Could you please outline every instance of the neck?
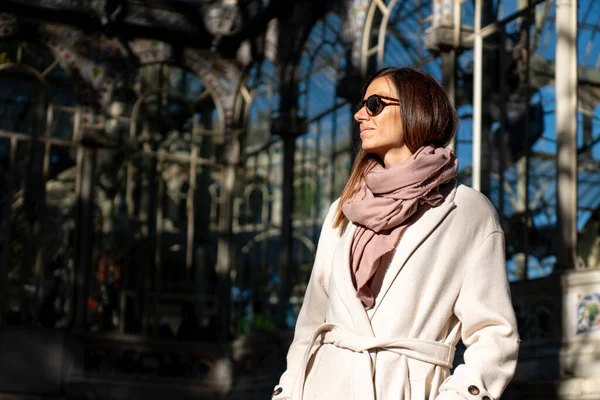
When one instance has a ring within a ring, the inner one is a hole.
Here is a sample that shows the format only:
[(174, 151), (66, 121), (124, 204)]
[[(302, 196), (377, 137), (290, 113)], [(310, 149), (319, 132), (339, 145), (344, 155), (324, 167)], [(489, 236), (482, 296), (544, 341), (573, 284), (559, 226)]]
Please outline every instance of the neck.
[(413, 154), (405, 145), (404, 147), (400, 148), (390, 149), (382, 158), (384, 165), (386, 169), (403, 162), (409, 159)]

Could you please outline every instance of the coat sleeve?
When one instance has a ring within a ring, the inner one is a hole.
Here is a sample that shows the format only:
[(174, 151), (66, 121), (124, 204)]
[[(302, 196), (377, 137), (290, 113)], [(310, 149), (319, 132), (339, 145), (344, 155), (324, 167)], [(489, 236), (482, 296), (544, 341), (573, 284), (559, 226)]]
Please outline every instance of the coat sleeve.
[(469, 260), (460, 292), (453, 311), (461, 322), (461, 338), (467, 348), (464, 354), (464, 363), (456, 367), (452, 375), (444, 381), (440, 388), (440, 393), (436, 400), (498, 400), (515, 372), (519, 346), (519, 340), (515, 316), (511, 301), (510, 290), (506, 272), (504, 234), (498, 230), (486, 237), (481, 245)]
[(293, 341), (288, 351), (287, 358), (287, 367), (273, 393), (272, 399), (281, 400), (290, 398), (300, 365), (310, 339), (317, 327), (325, 322), (326, 313), (329, 299), (328, 292), (328, 285), (330, 268), (336, 241), (339, 239), (338, 229), (333, 229), (332, 225), (339, 200), (332, 203), (323, 225), (318, 243), (314, 264), (304, 297), (303, 303), (297, 319)]

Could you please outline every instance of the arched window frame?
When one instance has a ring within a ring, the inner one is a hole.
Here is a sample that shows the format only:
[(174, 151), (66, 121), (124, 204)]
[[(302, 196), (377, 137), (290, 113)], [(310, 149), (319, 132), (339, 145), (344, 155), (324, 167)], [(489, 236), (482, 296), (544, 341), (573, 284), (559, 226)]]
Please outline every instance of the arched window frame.
[[(136, 260), (132, 252), (143, 231), (154, 245), (151, 251), (154, 268), (149, 277), (154, 297), (144, 293), (137, 301), (142, 317), (141, 333), (153, 335), (159, 318), (156, 308), (160, 297), (166, 295), (183, 302), (190, 301), (196, 304), (200, 313), (206, 315), (216, 312), (216, 298), (206, 293), (197, 292), (198, 288), (206, 283), (198, 265), (204, 260), (198, 260), (200, 247), (214, 248), (201, 254), (211, 255), (216, 248), (216, 238), (219, 234), (219, 216), (222, 200), (220, 190), (221, 164), (218, 151), (224, 134), (224, 114), (222, 104), (211, 88), (197, 72), (184, 65), (168, 61), (145, 63), (124, 73), (115, 81), (115, 86), (134, 93), (130, 103), (119, 107), (127, 113), (112, 113), (112, 123), (122, 127), (124, 145), (129, 149), (125, 159), (125, 187), (120, 190), (124, 206), (125, 268), (131, 268)], [(162, 143), (156, 142), (152, 130), (142, 112), (144, 106), (156, 101), (166, 107), (166, 115), (171, 112), (168, 107), (177, 104), (183, 107), (182, 112), (188, 116), (181, 124), (190, 123), (188, 137), (183, 130), (178, 137), (179, 144), (184, 147), (176, 151), (166, 148), (168, 139), (163, 134)], [(167, 187), (163, 171), (170, 166), (179, 166), (187, 170), (180, 189), (185, 191), (185, 209), (181, 228), (168, 226), (164, 214)], [(185, 288), (175, 289), (162, 283), (162, 275), (168, 272), (162, 267), (168, 258), (184, 264), (187, 278), (179, 280)], [(148, 189), (138, 182), (140, 174), (150, 174), (149, 186), (155, 181), (157, 186), (152, 204), (148, 205), (148, 214), (145, 221), (140, 221), (142, 206), (139, 196)], [(125, 315), (127, 300), (133, 293), (130, 283), (125, 280), (125, 286), (121, 292), (121, 303), (119, 330), (125, 332)], [(185, 243), (168, 244), (163, 237), (173, 229), (181, 230)], [(143, 87), (137, 79), (146, 71), (157, 74), (158, 83), (150, 81), (150, 87)], [(209, 208), (198, 210), (199, 190), (205, 190), (210, 203)], [(203, 122), (199, 106), (207, 101), (210, 105), (208, 122)], [(203, 212), (207, 218), (201, 233), (198, 211)], [(173, 87), (172, 76), (177, 76), (185, 87)], [(169, 252), (178, 252), (185, 247), (184, 257), (179, 257), (174, 253), (164, 255), (166, 245)], [(209, 138), (214, 149), (208, 149), (202, 144)], [(151, 168), (143, 168), (140, 163), (150, 162)], [(205, 182), (201, 184), (197, 181), (202, 175)], [(150, 232), (143, 225), (154, 226)], [(112, 90), (114, 97), (119, 90)], [(113, 102), (118, 102), (119, 98), (115, 97)]]
[[(52, 152), (57, 149), (79, 152), (79, 139), (81, 111), (77, 98), (78, 88), (71, 80), (71, 72), (45, 43), (24, 41), (17, 37), (2, 37), (2, 44), (15, 49), (14, 60), (5, 52), (0, 65), (0, 76), (15, 73), (31, 77), (41, 88), (42, 103), (38, 117), (43, 128), (27, 132), (0, 129), (0, 140), (5, 143), (8, 158), (4, 173), (6, 181), (1, 229), (2, 243), (0, 263), (0, 318), (6, 314), (6, 307), (17, 310), (22, 318), (31, 318), (46, 327), (55, 327), (59, 320), (68, 320), (72, 314), (67, 307), (61, 307), (56, 320), (51, 320), (37, 310), (51, 300), (55, 303), (60, 299), (51, 299), (49, 293), (43, 289), (48, 280), (53, 279), (52, 274), (61, 273), (57, 269), (64, 268), (63, 278), (59, 283), (67, 295), (69, 283), (67, 269), (73, 262), (72, 254), (66, 249), (74, 244), (67, 240), (60, 240), (69, 236), (68, 230), (75, 225), (74, 201), (80, 190), (79, 181), (74, 182), (72, 196), (68, 196), (56, 207), (64, 207), (61, 212), (48, 214), (48, 190), (61, 171), (52, 171)], [(29, 216), (23, 221), (26, 236), (19, 274), (11, 274), (10, 263), (15, 260), (13, 256), (14, 232), (13, 226), (15, 210), (20, 208)], [(51, 80), (52, 74), (62, 70), (68, 79), (67, 90), (71, 92), (72, 105), (57, 104)], [(35, 156), (38, 161), (28, 158), (22, 189), (18, 191), (16, 171), (19, 160), (17, 156), (19, 145), (29, 145), (29, 154)], [(73, 120), (70, 134), (64, 135), (57, 130), (61, 121), (56, 119), (56, 112), (69, 116)], [(33, 66), (28, 62), (34, 60), (38, 63), (45, 59), (35, 51), (47, 51), (48, 65)], [(56, 257), (66, 257), (53, 271), (48, 271)], [(74, 167), (79, 170), (80, 158), (77, 154), (73, 161)], [(33, 201), (26, 201), (30, 191), (37, 192)], [(18, 294), (12, 298), (11, 280)], [(49, 220), (57, 218), (64, 222), (50, 224)], [(31, 271), (26, 270), (22, 264), (32, 265)], [(69, 300), (62, 298), (63, 306)], [(48, 232), (57, 228), (60, 232)], [(54, 133), (61, 133), (57, 138)], [(36, 152), (35, 146), (41, 147)]]

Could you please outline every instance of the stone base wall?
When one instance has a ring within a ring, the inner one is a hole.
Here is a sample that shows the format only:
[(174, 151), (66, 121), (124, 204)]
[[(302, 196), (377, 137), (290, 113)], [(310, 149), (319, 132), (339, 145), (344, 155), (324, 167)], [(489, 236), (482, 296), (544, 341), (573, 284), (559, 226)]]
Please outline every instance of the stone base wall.
[[(232, 343), (223, 344), (148, 340), (140, 337), (121, 335), (68, 334), (56, 331), (12, 329), (0, 328), (0, 400), (56, 399), (63, 398), (148, 400), (152, 398), (254, 400), (267, 398), (285, 365), (285, 355), (292, 338), (290, 333), (252, 338), (242, 338)], [(512, 293), (522, 341), (517, 371), (503, 398), (507, 400), (600, 400), (600, 269), (568, 272), (533, 281), (517, 282), (512, 285)]]
[(570, 400), (575, 399), (600, 400), (600, 269), (569, 271), (560, 276), (552, 276), (538, 280), (514, 283), (512, 287), (513, 291), (513, 300), (519, 321), (519, 327), (522, 341), (517, 371), (503, 398), (514, 400), (536, 399), (553, 400)]

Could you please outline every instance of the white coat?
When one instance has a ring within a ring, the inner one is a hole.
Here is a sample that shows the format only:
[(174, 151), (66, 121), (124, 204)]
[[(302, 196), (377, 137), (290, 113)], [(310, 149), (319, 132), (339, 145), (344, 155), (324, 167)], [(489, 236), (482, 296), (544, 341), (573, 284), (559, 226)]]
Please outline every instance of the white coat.
[[(406, 230), (385, 272), (372, 309), (366, 311), (357, 296), (351, 279), (349, 262), (350, 246), (356, 226), (350, 223), (342, 234), (331, 226), (339, 200), (333, 203), (324, 223), (311, 276), (297, 322), (294, 339), (287, 354), (287, 368), (273, 394), (273, 399), (384, 400), (498, 400), (515, 371), (519, 343), (515, 315), (512, 307), (506, 271), (504, 237), (496, 211), (484, 195), (463, 185), (454, 188), (442, 204), (427, 211)], [(467, 348), (463, 363), (450, 374), (455, 346), (461, 338)]]

